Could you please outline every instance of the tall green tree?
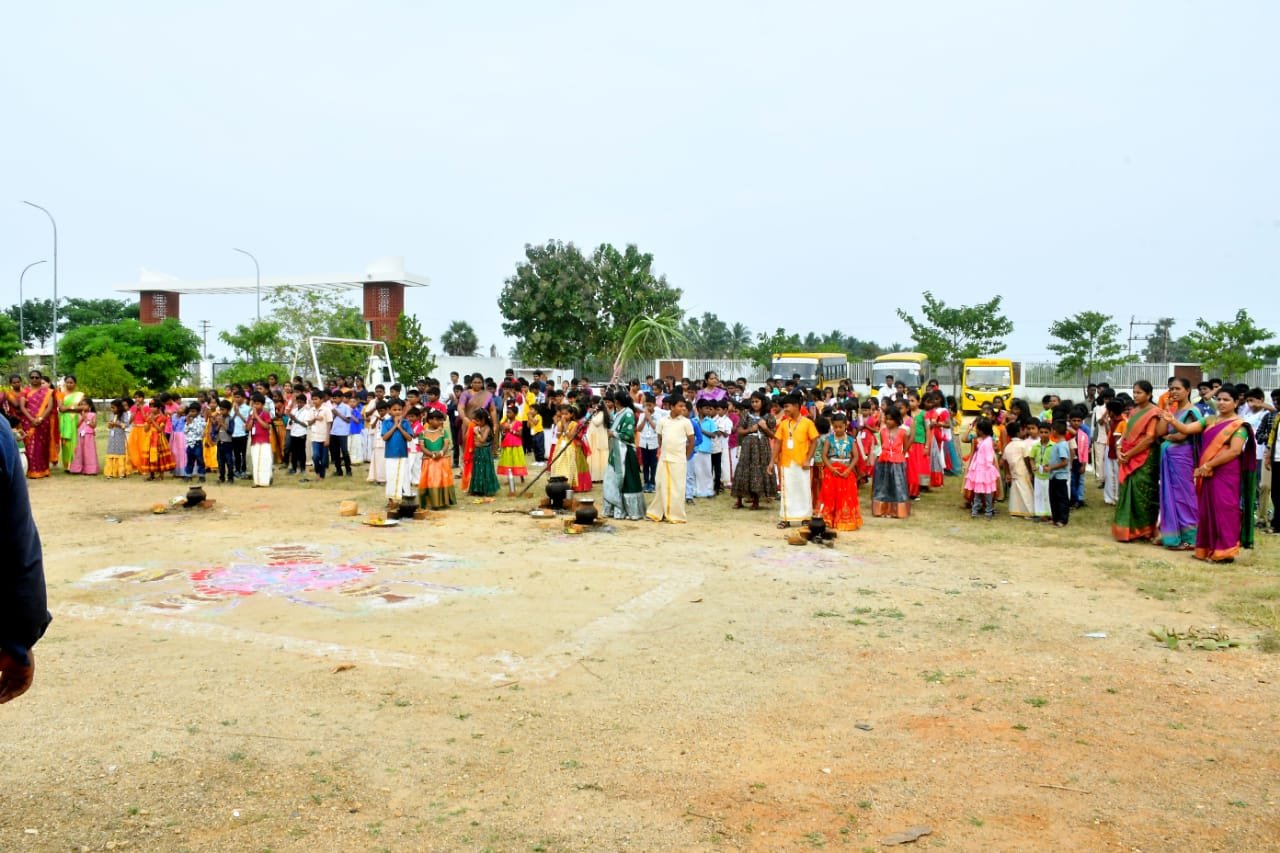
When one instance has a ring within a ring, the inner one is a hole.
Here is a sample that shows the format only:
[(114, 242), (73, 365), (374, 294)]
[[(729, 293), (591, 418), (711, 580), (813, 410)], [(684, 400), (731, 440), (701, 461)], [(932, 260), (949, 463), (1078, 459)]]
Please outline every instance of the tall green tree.
[(525, 360), (552, 365), (582, 365), (592, 358), (611, 359), (622, 344), (632, 319), (639, 316), (679, 316), (680, 291), (652, 272), (652, 256), (631, 245), (620, 251), (608, 243), (600, 245), (589, 258), (571, 243), (552, 240), (541, 246), (525, 246), (525, 259), (505, 281), (500, 299), (504, 332), (517, 339), (518, 350)]
[(278, 322), (267, 318), (236, 326), (233, 331), (221, 331), (218, 336), (222, 341), (232, 346), (240, 359), (252, 362), (280, 361), (286, 351), (282, 337), (282, 325)]
[[(292, 287), (275, 289), (266, 298), (272, 310), (267, 319), (280, 325), (280, 346), (274, 354), (281, 363), (310, 365), (307, 337), (322, 336), (362, 340), (367, 338), (366, 324), (359, 308), (335, 294)], [(326, 375), (363, 375), (367, 362), (367, 353), (359, 348), (339, 345), (318, 345), (317, 352), (320, 368)]]
[(686, 342), (684, 351), (691, 357), (712, 359), (725, 357), (732, 348), (733, 338), (731, 328), (714, 313), (705, 312), (699, 317), (688, 316), (679, 329)]
[(740, 322), (735, 322), (731, 328), (729, 334), (729, 358), (740, 359), (752, 344), (752, 335), (750, 329)]
[(755, 344), (746, 351), (746, 356), (755, 364), (767, 371), (772, 367), (774, 354), (790, 351), (797, 351), (801, 349), (801, 338), (795, 334), (789, 334), (779, 326), (772, 334), (762, 332), (757, 334)]
[(924, 302), (918, 316), (898, 308), (897, 315), (909, 325), (919, 351), (926, 354), (934, 364), (946, 364), (950, 366), (953, 383), (953, 394), (957, 393), (961, 365), (965, 359), (1001, 352), (1006, 346), (1003, 339), (1013, 331), (1013, 323), (1000, 312), (1002, 297), (997, 296), (984, 303), (951, 307), (933, 296), (929, 290), (922, 294)]
[(1076, 376), (1085, 384), (1095, 380), (1097, 374), (1107, 371), (1129, 360), (1126, 346), (1120, 342), (1121, 329), (1112, 316), (1094, 311), (1084, 311), (1052, 323), (1047, 331), (1059, 342), (1049, 342), (1048, 349), (1060, 356), (1057, 368), (1059, 376)]
[(1280, 358), (1280, 345), (1272, 344), (1274, 332), (1257, 326), (1245, 309), (1239, 309), (1232, 321), (1210, 323), (1202, 318), (1197, 319), (1195, 328), (1186, 335), (1192, 359), (1200, 362), (1208, 373), (1230, 380), (1241, 380), (1246, 372), (1262, 367), (1266, 362)]
[(59, 308), (59, 328), (60, 334), (82, 326), (111, 324), (122, 320), (139, 318), (139, 303), (134, 300), (73, 298), (62, 299)]
[(24, 349), (24, 343), (19, 337), (19, 331), (17, 322), (11, 319), (7, 314), (0, 314), (0, 367), (10, 364), (15, 357)]
[(430, 338), (424, 334), (416, 315), (403, 314), (398, 318), (395, 338), (388, 342), (388, 349), (393, 368), (405, 383), (416, 381), (417, 377), (427, 377), (435, 370), (436, 361), (430, 350)]
[(1176, 336), (1171, 332), (1175, 322), (1174, 318), (1159, 318), (1145, 344), (1142, 360), (1147, 363), (1191, 363), (1190, 346), (1186, 336)]
[(112, 352), (130, 374), (153, 390), (169, 389), (186, 371), (187, 366), (199, 358), (199, 337), (172, 317), (158, 324), (142, 325), (136, 320), (124, 320), (114, 324), (86, 326), (71, 330), (60, 341), (60, 357), (68, 372), (75, 372), (78, 365), (93, 356)]
[(53, 299), (25, 299), (20, 310), (16, 304), (5, 309), (5, 313), (14, 321), (15, 325), (21, 324), (25, 347), (44, 347), (52, 339), (54, 306)]
[(478, 337), (474, 329), (468, 322), (460, 320), (451, 321), (441, 338), (441, 345), (445, 353), (450, 356), (459, 357), (473, 356), (479, 346)]

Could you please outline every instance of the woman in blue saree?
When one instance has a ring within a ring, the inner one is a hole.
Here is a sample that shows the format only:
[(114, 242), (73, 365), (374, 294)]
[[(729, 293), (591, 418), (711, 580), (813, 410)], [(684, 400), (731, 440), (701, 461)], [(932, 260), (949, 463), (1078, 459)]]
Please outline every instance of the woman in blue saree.
[[(1173, 550), (1190, 551), (1194, 549), (1196, 539), (1198, 511), (1194, 472), (1199, 449), (1199, 439), (1193, 435), (1184, 435), (1171, 426), (1166, 426), (1160, 457), (1160, 533), (1162, 546)], [(1190, 381), (1181, 377), (1176, 377), (1169, 382), (1168, 396), (1170, 412), (1175, 420), (1184, 424), (1199, 420), (1198, 413), (1189, 403)]]

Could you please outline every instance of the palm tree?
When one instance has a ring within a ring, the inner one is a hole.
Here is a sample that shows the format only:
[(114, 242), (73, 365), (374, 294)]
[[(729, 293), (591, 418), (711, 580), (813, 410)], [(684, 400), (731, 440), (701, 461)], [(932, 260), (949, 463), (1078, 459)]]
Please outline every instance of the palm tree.
[(613, 370), (610, 385), (618, 386), (625, 362), (634, 358), (666, 356), (672, 353), (674, 349), (688, 342), (681, 328), (679, 314), (673, 310), (655, 315), (636, 315), (628, 325), (613, 365)]
[(454, 356), (473, 356), (478, 346), (478, 338), (475, 331), (471, 325), (465, 321), (452, 321), (441, 337), (441, 345), (447, 355)]
[(743, 324), (739, 322), (731, 326), (730, 333), (729, 348), (731, 357), (736, 359), (741, 358), (743, 354), (752, 344), (752, 338), (750, 329)]

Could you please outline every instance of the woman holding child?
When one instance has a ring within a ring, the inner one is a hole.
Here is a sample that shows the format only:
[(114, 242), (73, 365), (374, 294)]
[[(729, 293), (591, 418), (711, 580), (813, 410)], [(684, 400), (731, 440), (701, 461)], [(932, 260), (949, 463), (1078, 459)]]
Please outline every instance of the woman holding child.
[(1157, 437), (1161, 412), (1152, 402), (1153, 388), (1148, 380), (1139, 380), (1133, 387), (1134, 406), (1118, 449), (1119, 477), (1120, 485), (1112, 529), (1113, 537), (1119, 542), (1152, 541), (1158, 536), (1158, 518), (1160, 505), (1158, 480), (1160, 467)]

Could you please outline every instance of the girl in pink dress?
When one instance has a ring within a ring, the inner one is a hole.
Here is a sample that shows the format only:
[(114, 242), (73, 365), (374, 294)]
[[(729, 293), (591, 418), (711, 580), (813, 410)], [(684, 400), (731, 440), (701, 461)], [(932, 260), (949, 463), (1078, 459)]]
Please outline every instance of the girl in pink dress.
[(972, 455), (964, 486), (965, 490), (972, 492), (971, 517), (977, 518), (981, 510), (990, 521), (994, 515), (994, 501), (999, 475), (996, 461), (993, 436), (994, 432), (991, 422), (986, 419), (980, 419), (976, 425), (976, 431), (979, 436), (977, 446)]
[(77, 406), (78, 413), (77, 442), (73, 458), (68, 470), (70, 474), (99, 475), (99, 466), (96, 441), (96, 415), (92, 400), (86, 396), (81, 399)]

